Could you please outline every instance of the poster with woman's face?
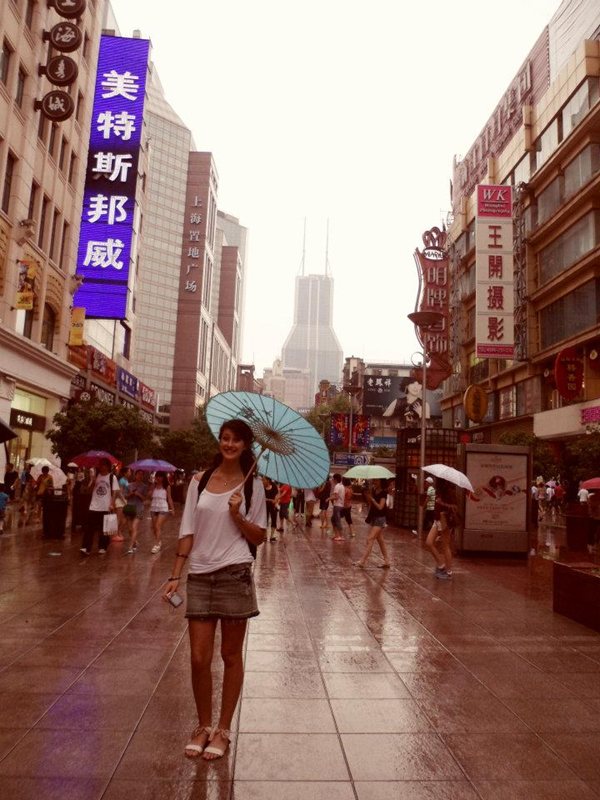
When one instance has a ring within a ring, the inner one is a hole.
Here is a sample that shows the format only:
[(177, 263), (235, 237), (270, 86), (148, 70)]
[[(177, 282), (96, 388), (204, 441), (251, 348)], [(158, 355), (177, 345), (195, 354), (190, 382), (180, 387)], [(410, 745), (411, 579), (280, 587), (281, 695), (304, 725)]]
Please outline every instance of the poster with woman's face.
[(526, 454), (466, 452), (466, 472), (474, 488), (474, 494), (467, 498), (465, 506), (465, 528), (477, 530), (512, 531), (522, 531), (527, 529), (527, 506), (528, 498), (527, 475), (527, 458)]

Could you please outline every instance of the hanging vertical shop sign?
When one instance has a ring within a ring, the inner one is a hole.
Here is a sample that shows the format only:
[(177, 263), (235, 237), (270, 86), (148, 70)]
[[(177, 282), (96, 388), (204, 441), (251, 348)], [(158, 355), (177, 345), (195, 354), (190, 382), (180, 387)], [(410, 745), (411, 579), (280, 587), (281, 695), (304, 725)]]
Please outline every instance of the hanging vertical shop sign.
[(126, 318), (129, 274), (134, 226), (135, 200), (138, 177), (138, 164), (141, 141), (149, 45), (149, 40), (101, 36), (90, 139), (88, 163), (77, 262), (77, 274), (85, 279), (73, 298), (76, 305), (86, 307), (86, 318), (122, 319)]
[(18, 280), (15, 304), (15, 309), (26, 310), (32, 310), (34, 306), (35, 288), (35, 280), (37, 272), (37, 266), (34, 261), (18, 261)]
[(84, 333), (85, 309), (80, 307), (74, 307), (71, 312), (71, 324), (68, 344), (75, 347), (84, 345)]
[(563, 399), (571, 401), (577, 398), (580, 394), (583, 387), (584, 371), (584, 366), (583, 359), (575, 347), (572, 347), (561, 350), (556, 357), (554, 368), (554, 375), (557, 390)]
[(443, 315), (439, 325), (426, 329), (418, 329), (418, 336), (424, 350), (429, 356), (430, 360), (427, 372), (427, 389), (437, 389), (446, 378), (450, 376), (452, 369), (448, 356), (449, 346), (449, 261), (447, 249), (447, 233), (435, 227), (422, 234), (424, 247), (422, 251), (416, 250), (414, 255), (418, 273), (420, 290), (418, 303), (420, 311), (432, 311)]
[(86, 0), (49, 0), (48, 5), (53, 6), (59, 15), (68, 19), (73, 19), (81, 17), (86, 8)]
[(477, 185), (476, 245), (476, 358), (514, 359), (514, 287), (513, 264), (513, 220), (512, 187), (500, 185)]

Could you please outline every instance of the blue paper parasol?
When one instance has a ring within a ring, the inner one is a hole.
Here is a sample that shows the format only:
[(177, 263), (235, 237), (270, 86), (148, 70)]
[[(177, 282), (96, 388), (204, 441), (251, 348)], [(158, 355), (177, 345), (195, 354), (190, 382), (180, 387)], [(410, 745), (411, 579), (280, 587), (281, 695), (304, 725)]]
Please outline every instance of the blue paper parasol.
[(330, 466), (328, 450), (323, 440), (314, 427), (294, 410), (274, 399), (264, 395), (246, 392), (225, 392), (213, 397), (206, 406), (206, 419), (212, 433), (217, 439), (222, 423), (232, 419), (242, 419), (252, 430), (256, 441), (253, 446), (259, 472), (279, 482), (287, 483), (296, 488), (312, 488), (320, 485), (328, 477)]

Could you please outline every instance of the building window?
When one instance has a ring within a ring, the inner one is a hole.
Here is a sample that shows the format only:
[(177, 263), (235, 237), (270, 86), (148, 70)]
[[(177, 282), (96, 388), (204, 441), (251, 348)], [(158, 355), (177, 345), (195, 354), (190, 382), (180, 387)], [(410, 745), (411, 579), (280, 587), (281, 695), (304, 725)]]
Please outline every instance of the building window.
[(6, 85), (7, 85), (9, 76), (10, 64), (12, 53), (13, 52), (6, 40), (4, 40), (0, 54), (0, 81)]
[(16, 160), (14, 156), (9, 152), (7, 156), (1, 204), (2, 211), (8, 214), (9, 210), (12, 184)]
[(76, 122), (81, 122), (81, 117), (83, 110), (83, 95), (80, 90), (77, 95), (75, 115)]
[(51, 156), (55, 158), (55, 150), (57, 138), (58, 125), (56, 123), (52, 123), (51, 128), (48, 146), (48, 150)]
[(40, 117), (38, 127), (38, 138), (45, 144), (47, 125), (48, 119), (40, 112)]
[(600, 283), (598, 279), (594, 279), (571, 291), (555, 302), (540, 311), (540, 332), (541, 336), (540, 347), (544, 349), (570, 338), (586, 330), (596, 328), (600, 312)]
[(580, 219), (563, 234), (556, 239), (552, 244), (540, 251), (538, 255), (539, 277), (539, 285), (543, 285), (565, 271), (596, 246), (600, 240), (600, 211), (592, 211)]
[(39, 191), (39, 186), (34, 182), (32, 182), (29, 201), (28, 212), (28, 219), (35, 219), (35, 211), (37, 203), (37, 198)]
[(38, 245), (43, 251), (44, 247), (46, 220), (48, 212), (49, 204), (49, 200), (45, 195), (42, 202), (41, 216), (40, 219), (40, 224), (38, 232)]
[(558, 121), (555, 118), (542, 134), (536, 142), (536, 170), (540, 168), (557, 149), (559, 141)]
[(56, 312), (47, 304), (45, 304), (41, 330), (41, 343), (47, 350), (52, 351), (53, 349), (54, 337), (56, 325)]
[(31, 339), (32, 335), (32, 331), (34, 314), (34, 310), (18, 310), (16, 316), (16, 323), (15, 328), (16, 332), (26, 338)]
[(50, 259), (54, 261), (55, 259), (55, 253), (57, 238), (59, 224), (60, 214), (59, 210), (55, 210), (53, 215), (49, 253)]
[(17, 79), (17, 84), (15, 96), (15, 101), (18, 107), (22, 109), (24, 97), (25, 87), (27, 78), (27, 74), (23, 68), (24, 67), (19, 67)]
[(65, 221), (63, 223), (62, 236), (60, 250), (59, 261), (58, 263), (62, 270), (66, 272), (67, 270), (65, 266), (65, 250), (68, 242), (69, 232), (69, 223)]
[(25, 17), (25, 23), (27, 27), (31, 30), (32, 28), (33, 20), (35, 5), (35, 0), (26, 0)]
[(69, 184), (73, 185), (76, 178), (77, 157), (75, 153), (71, 152), (68, 175), (68, 180)]
[(63, 136), (62, 138), (59, 157), (59, 161), (58, 165), (60, 170), (64, 172), (64, 169), (66, 160), (66, 156), (68, 145), (68, 140)]

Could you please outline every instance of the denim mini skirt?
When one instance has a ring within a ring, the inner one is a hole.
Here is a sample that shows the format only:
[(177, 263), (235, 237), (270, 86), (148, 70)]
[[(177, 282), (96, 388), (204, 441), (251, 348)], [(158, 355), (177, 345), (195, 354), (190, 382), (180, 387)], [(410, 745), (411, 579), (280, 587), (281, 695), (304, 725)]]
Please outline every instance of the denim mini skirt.
[(259, 615), (251, 562), (228, 565), (212, 573), (193, 573), (187, 575), (187, 596), (186, 617), (190, 619), (246, 619)]

